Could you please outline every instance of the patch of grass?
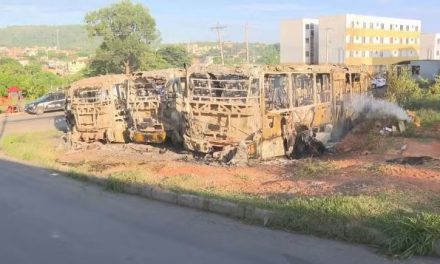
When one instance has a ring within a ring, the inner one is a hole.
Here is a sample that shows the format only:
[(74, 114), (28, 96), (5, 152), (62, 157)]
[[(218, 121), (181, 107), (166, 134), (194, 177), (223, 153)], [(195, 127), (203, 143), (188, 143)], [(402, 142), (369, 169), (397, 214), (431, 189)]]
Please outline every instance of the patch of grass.
[(326, 162), (310, 158), (302, 161), (298, 166), (294, 168), (294, 174), (296, 178), (305, 179), (315, 179), (324, 177), (329, 174), (328, 173), (329, 171), (333, 169), (333, 167), (330, 162)]
[(428, 109), (419, 109), (421, 110), (417, 110), (416, 112), (421, 121), (421, 126), (424, 127), (429, 128), (436, 124), (439, 124), (440, 122), (440, 110)]
[(179, 174), (181, 175), (167, 177), (165, 178), (161, 181), (157, 183), (157, 184), (161, 186), (161, 187), (168, 188), (175, 190), (177, 190), (181, 188), (183, 189), (192, 190), (197, 189), (198, 184), (197, 179), (194, 175), (190, 174)]
[(88, 176), (85, 174), (72, 169), (65, 173), (68, 177), (81, 181), (85, 182), (88, 181)]
[(429, 128), (436, 124), (440, 123), (440, 94), (430, 94), (428, 93), (421, 96), (414, 98), (409, 101), (407, 107), (411, 110), (416, 111), (417, 115), (420, 119), (422, 127)]
[(49, 166), (53, 166), (55, 162), (57, 151), (55, 150), (56, 138), (61, 136), (61, 132), (37, 132), (33, 133), (20, 133), (8, 135), (4, 136), (1, 141), (0, 144), (1, 147), (4, 152), (9, 155), (16, 158), (28, 161), (32, 161), (37, 163), (41, 165)]
[(117, 177), (111, 176), (109, 177), (108, 177), (105, 185), (105, 189), (108, 190), (115, 192), (122, 192), (123, 190), (123, 185), (125, 184), (125, 180)]
[(391, 234), (391, 237), (387, 243), (388, 251), (399, 255), (403, 257), (409, 257), (413, 255), (428, 255), (432, 253), (435, 246), (436, 242), (440, 240), (440, 215), (437, 214), (422, 213), (410, 216), (405, 216), (399, 219), (397, 219), (394, 225), (390, 225), (386, 232)]

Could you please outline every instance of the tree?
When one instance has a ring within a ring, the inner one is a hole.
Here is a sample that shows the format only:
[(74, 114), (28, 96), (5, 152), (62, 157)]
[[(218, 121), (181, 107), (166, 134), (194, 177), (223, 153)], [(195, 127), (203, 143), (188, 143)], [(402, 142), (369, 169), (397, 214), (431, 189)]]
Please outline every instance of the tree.
[(161, 57), (172, 67), (180, 67), (180, 68), (184, 66), (184, 64), (189, 64), (191, 63), (191, 59), (186, 50), (184, 47), (176, 45), (170, 45), (159, 49), (157, 53)]
[(421, 90), (417, 84), (412, 78), (408, 70), (403, 70), (400, 74), (392, 73), (389, 79), (389, 82), (387, 90), (387, 96), (389, 100), (397, 102), (400, 106), (406, 107), (411, 100), (416, 98), (421, 95)]
[(0, 95), (7, 95), (7, 88), (11, 86), (18, 86), (26, 93), (28, 97), (33, 98), (38, 97), (49, 91), (65, 86), (70, 82), (74, 80), (69, 76), (61, 77), (52, 73), (42, 71), (41, 65), (34, 62), (24, 67), (17, 61), (12, 59), (11, 59), (0, 59)]
[(88, 13), (85, 18), (88, 32), (90, 36), (101, 37), (103, 41), (96, 53), (95, 63), (90, 64), (95, 67), (96, 72), (101, 73), (119, 73), (123, 71), (127, 74), (134, 70), (138, 69), (140, 62), (140, 57), (148, 50), (149, 44), (159, 40), (159, 33), (156, 28), (156, 24), (154, 19), (150, 14), (148, 9), (141, 4), (132, 2), (129, 0), (121, 0), (123, 1), (111, 5), (111, 6)]
[(158, 69), (162, 69), (169, 68), (170, 66), (168, 62), (156, 52), (151, 50), (147, 50), (149, 51), (144, 52), (142, 56), (141, 61), (140, 69), (145, 71)]
[(256, 63), (263, 64), (279, 64), (280, 60), (279, 53), (280, 55), (280, 45), (278, 44), (271, 44), (273, 45), (268, 45), (263, 48), (261, 52), (261, 56), (257, 59)]

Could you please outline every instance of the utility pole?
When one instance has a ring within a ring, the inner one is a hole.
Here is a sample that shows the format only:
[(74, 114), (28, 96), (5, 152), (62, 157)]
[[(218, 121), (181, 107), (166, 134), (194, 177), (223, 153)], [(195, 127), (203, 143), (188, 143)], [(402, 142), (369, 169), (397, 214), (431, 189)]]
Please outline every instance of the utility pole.
[(246, 61), (248, 65), (250, 63), (249, 48), (248, 30), (248, 25), (246, 22), (244, 30), (245, 32), (245, 39), (246, 55)]
[(224, 65), (224, 61), (223, 46), (222, 40), (221, 33), (222, 30), (226, 29), (226, 26), (221, 26), (218, 22), (217, 25), (213, 27), (209, 28), (213, 31), (216, 31), (217, 33), (219, 45), (219, 47), (221, 55), (221, 61), (222, 65)]

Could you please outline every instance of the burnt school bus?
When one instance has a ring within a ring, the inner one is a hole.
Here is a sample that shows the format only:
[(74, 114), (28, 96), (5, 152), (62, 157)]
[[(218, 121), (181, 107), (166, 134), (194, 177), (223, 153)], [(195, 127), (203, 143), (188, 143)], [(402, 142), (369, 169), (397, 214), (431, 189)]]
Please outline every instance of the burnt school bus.
[(127, 128), (126, 105), (127, 84), (128, 80), (127, 76), (121, 74), (119, 75), (105, 75), (83, 79), (73, 83), (68, 90), (67, 94), (66, 113), (66, 119), (70, 129), (72, 141), (95, 142), (93, 141), (114, 142), (123, 143), (127, 141)]
[(369, 91), (369, 73), (361, 67), (352, 67), (313, 65), (290, 65), (260, 66), (244, 65), (236, 67), (216, 65), (205, 66), (195, 65), (187, 69), (187, 85), (184, 98), (184, 106), (182, 112), (185, 124), (184, 144), (187, 149), (203, 153), (212, 153), (232, 147), (245, 146), (248, 157), (266, 159), (283, 155), (294, 156), (301, 148), (298, 139), (307, 137), (323, 141), (329, 140), (334, 126), (338, 125), (352, 115), (345, 106), (351, 95)]
[(140, 143), (163, 143), (168, 137), (174, 145), (181, 145), (183, 140), (182, 136), (183, 130), (180, 113), (182, 108), (183, 100), (182, 96), (185, 85), (185, 71), (182, 69), (166, 69), (162, 70), (139, 72), (132, 74), (129, 84), (129, 90), (127, 104), (127, 109), (129, 113), (130, 134), (130, 138), (133, 142)]

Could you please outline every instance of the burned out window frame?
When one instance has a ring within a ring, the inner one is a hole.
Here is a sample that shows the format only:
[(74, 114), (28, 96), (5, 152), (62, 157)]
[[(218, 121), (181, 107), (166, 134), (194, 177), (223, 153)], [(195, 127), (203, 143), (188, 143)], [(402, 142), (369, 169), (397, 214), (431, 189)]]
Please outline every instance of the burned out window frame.
[[(263, 88), (264, 90), (264, 94), (265, 110), (270, 111), (270, 110), (287, 109), (290, 107), (289, 92), (289, 87), (290, 87), (289, 83), (290, 78), (289, 74), (285, 73), (266, 73), (263, 80), (264, 82)], [(273, 84), (270, 80), (271, 76), (276, 76), (283, 77), (283, 80), (279, 79), (280, 83), (279, 87), (275, 85), (276, 78), (272, 78), (273, 80)]]
[[(331, 78), (331, 74), (327, 72), (322, 72), (324, 73), (317, 73), (315, 74), (316, 96), (318, 103), (326, 103), (331, 102), (331, 95), (332, 89)], [(321, 83), (321, 85), (318, 84)]]
[[(315, 79), (314, 74), (310, 73), (292, 73), (291, 76), (292, 87), (292, 91), (294, 103), (293, 102), (294, 107), (297, 107), (310, 105), (314, 104), (314, 97), (315, 99), (314, 90), (315, 83), (314, 81)], [(307, 86), (305, 81), (298, 78), (304, 77), (308, 76), (307, 84), (309, 84)], [(306, 96), (302, 96), (304, 91), (306, 92)]]

